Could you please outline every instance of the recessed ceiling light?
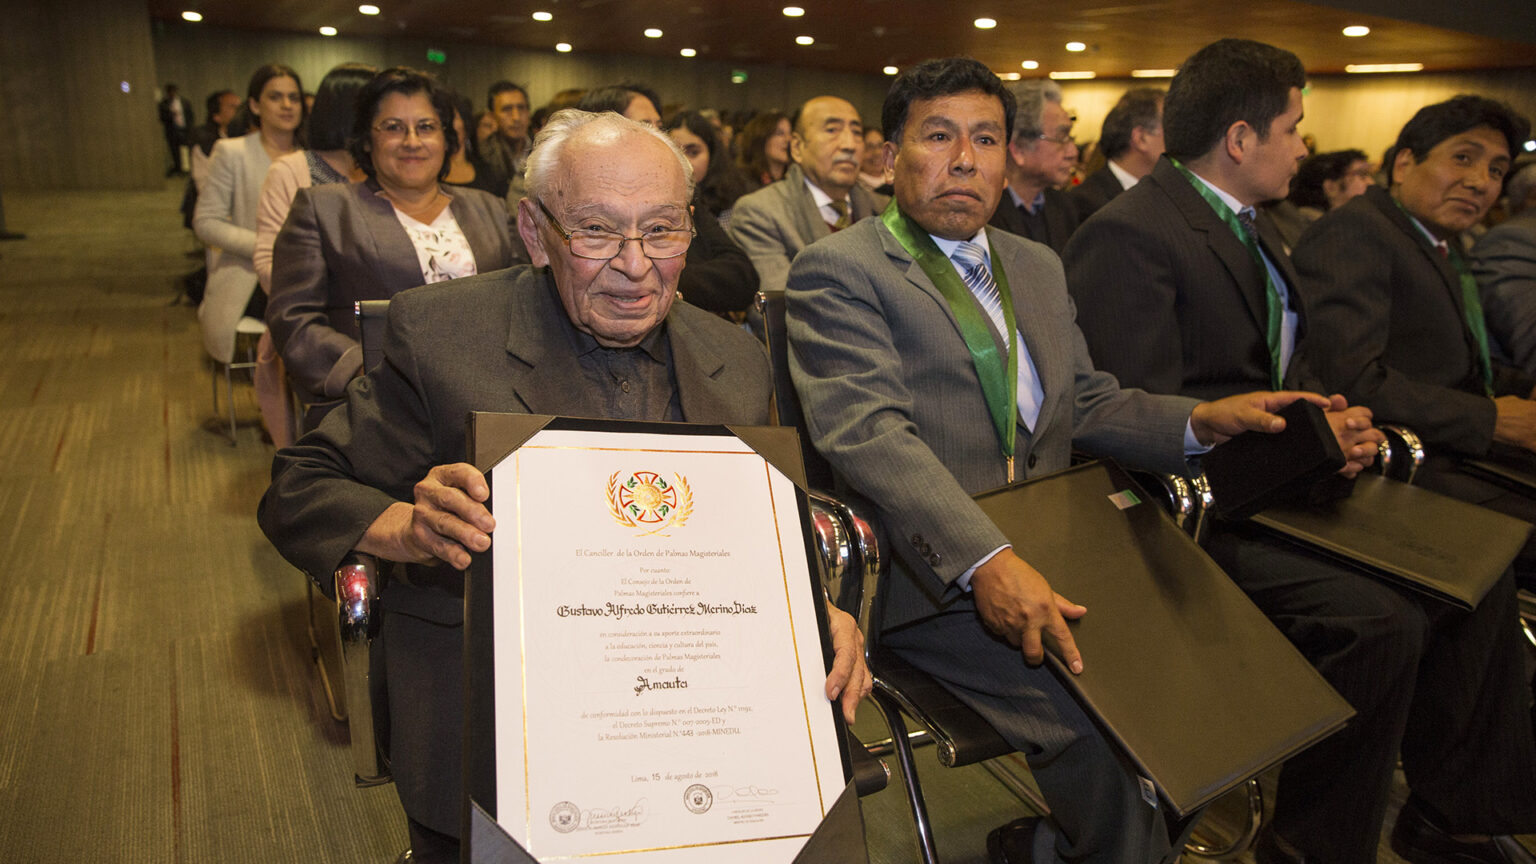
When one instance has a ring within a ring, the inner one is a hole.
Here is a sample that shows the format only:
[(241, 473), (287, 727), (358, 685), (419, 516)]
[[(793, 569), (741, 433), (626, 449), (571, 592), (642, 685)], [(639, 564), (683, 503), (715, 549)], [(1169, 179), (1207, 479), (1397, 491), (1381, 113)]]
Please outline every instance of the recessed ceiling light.
[(803, 8), (795, 6), (787, 6), (782, 8), (782, 14), (787, 17), (801, 17), (805, 15), (805, 11)]
[(891, 65), (883, 67), (882, 71), (886, 76), (895, 76), (899, 71), (898, 67)]
[(697, 53), (695, 49), (686, 47), (679, 50), (679, 52), (682, 57), (689, 58), (695, 57)]
[(998, 77), (1002, 80), (1009, 81), (1019, 81), (1022, 77), (1021, 73), (1017, 72), (1006, 72), (1004, 73), (998, 73)]
[(1082, 52), (1086, 50), (1086, 44), (1079, 41), (1073, 41), (1065, 44), (1065, 50), (1072, 52)]
[(1345, 71), (1349, 73), (1381, 73), (1404, 72), (1417, 72), (1423, 69), (1423, 63), (1388, 63), (1384, 64), (1350, 64), (1345, 66)]
[(203, 20), (203, 15), (198, 12), (189, 10), (181, 13), (182, 19), (189, 22), (199, 22)]
[(358, 6), (357, 11), (361, 14), (371, 16), (379, 15), (381, 11), (378, 6), (370, 4), (365, 4)]
[(1021, 63), (1021, 68), (1028, 70), (1034, 70), (1039, 68), (1039, 62), (1035, 60), (1026, 60)]
[(333, 36), (337, 35), (337, 29), (332, 26), (323, 26), (318, 29), (321, 36)]
[(568, 53), (572, 51), (572, 46), (570, 43), (562, 42), (555, 45), (555, 51), (562, 53)]
[(814, 44), (814, 37), (807, 35), (800, 35), (802, 36), (797, 36), (795, 40), (798, 45), (807, 46)]
[(649, 38), (660, 38), (664, 35), (662, 30), (658, 28), (648, 28), (644, 31), (644, 35)]
[(1131, 72), (1132, 77), (1137, 78), (1172, 78), (1177, 74), (1177, 69), (1136, 69)]
[(548, 22), (553, 20), (553, 13), (546, 11), (534, 11), (531, 15), (532, 20), (540, 22)]
[(974, 20), (973, 25), (978, 29), (994, 29), (997, 25), (997, 21), (991, 18), (983, 17)]
[(1056, 80), (1081, 80), (1092, 79), (1096, 77), (1096, 73), (1092, 71), (1053, 71), (1048, 74), (1050, 78)]
[(1536, 140), (1529, 140), (1523, 145), (1523, 149), (1528, 152), (1536, 152)]
[(1367, 35), (1371, 32), (1369, 27), (1364, 25), (1352, 25), (1342, 28), (1342, 34), (1347, 37), (1363, 37)]

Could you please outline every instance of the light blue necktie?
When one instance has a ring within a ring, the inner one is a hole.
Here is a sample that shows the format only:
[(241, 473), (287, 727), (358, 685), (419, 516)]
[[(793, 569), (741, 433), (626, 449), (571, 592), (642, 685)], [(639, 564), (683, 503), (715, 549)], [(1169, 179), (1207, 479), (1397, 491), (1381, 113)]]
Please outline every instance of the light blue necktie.
[(973, 242), (964, 242), (957, 247), (951, 258), (961, 267), (963, 281), (990, 318), (1002, 343), (1005, 357), (1010, 340), (1010, 329), (1005, 323), (1001, 297), (988, 265), (988, 254), (982, 246)]

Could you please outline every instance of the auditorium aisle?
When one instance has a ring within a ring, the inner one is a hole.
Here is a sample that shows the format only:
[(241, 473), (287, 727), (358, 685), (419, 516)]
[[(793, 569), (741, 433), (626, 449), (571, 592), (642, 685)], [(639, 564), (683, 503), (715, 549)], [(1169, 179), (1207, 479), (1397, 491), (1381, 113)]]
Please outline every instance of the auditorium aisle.
[[(0, 243), (0, 534), (6, 569), (0, 585), (0, 858), (26, 863), (317, 862), (388, 864), (407, 841), (393, 787), (353, 788), (344, 727), (330, 718), (304, 633), (304, 578), (279, 558), (254, 525), (255, 506), (266, 482), (272, 447), (262, 442), (249, 386), (237, 386), (238, 445), (232, 447), (217, 428), (194, 308), (176, 301), (178, 279), (199, 264), (179, 216), (180, 184), (170, 181), (160, 192), (5, 193), (7, 227), (28, 239)], [(945, 861), (983, 863), (985, 830), (1026, 811), (983, 769), (941, 770), (926, 747), (919, 759)], [(890, 789), (863, 803), (875, 864), (914, 861), (911, 821), (895, 779)], [(858, 732), (868, 741), (886, 734), (872, 706), (863, 707)]]

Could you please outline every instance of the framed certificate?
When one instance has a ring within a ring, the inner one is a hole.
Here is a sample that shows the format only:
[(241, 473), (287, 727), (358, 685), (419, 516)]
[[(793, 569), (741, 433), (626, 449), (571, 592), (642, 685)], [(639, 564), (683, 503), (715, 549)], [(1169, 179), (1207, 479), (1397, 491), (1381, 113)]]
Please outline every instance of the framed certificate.
[[(539, 862), (599, 857), (606, 861), (677, 861), (791, 862), (848, 786), (840, 716), (823, 694), (830, 651), (825, 639), (825, 609), (811, 556), (804, 494), (773, 462), (723, 427), (561, 420), (513, 434), (514, 445), (486, 471), (496, 525), (492, 550), (477, 559), (469, 588), (471, 723), (489, 722), (493, 747), (471, 745), (466, 777), (495, 790), (470, 792), (511, 838)], [(494, 415), (476, 415), (473, 453), (485, 451)], [(522, 428), (550, 417), (499, 421)], [(489, 749), (492, 765), (474, 763)]]

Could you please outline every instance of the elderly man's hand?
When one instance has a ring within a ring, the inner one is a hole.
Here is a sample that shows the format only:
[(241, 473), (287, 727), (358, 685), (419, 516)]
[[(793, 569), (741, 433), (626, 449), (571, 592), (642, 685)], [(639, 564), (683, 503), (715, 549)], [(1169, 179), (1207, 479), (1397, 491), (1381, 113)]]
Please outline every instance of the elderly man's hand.
[(1277, 433), (1285, 428), (1284, 420), (1274, 413), (1284, 408), (1298, 399), (1307, 399), (1326, 411), (1332, 409), (1333, 401), (1319, 394), (1293, 391), (1254, 391), (1198, 404), (1191, 413), (1190, 424), (1197, 440), (1203, 445), (1210, 446), (1222, 443), (1246, 431)]
[(435, 466), (414, 488), (415, 504), (394, 503), (370, 525), (358, 545), (359, 550), (393, 561), (412, 563), (444, 562), (460, 570), (467, 568), (471, 560), (471, 552), (483, 552), (490, 547), (490, 535), (496, 522), (484, 504), (490, 492), (481, 472), (466, 462)]
[(873, 683), (872, 676), (865, 664), (863, 635), (850, 615), (828, 601), (827, 608), (830, 634), (834, 651), (833, 665), (826, 680), (825, 689), (828, 700), (840, 700), (844, 718), (850, 724), (854, 723), (857, 704), (872, 691)]

